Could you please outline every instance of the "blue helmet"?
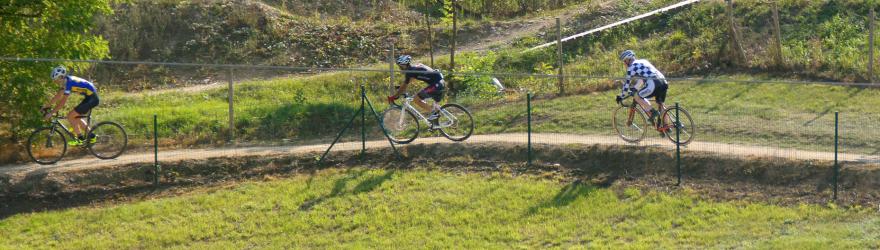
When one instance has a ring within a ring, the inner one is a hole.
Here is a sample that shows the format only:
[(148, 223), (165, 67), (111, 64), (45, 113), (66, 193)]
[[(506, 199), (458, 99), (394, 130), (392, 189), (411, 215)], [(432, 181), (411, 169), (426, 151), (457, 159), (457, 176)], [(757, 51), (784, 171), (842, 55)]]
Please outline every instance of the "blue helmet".
[(412, 57), (409, 55), (402, 55), (398, 57), (397, 62), (398, 65), (406, 65), (411, 64), (412, 60)]
[(629, 58), (633, 58), (634, 59), (636, 55), (635, 54), (632, 50), (626, 50), (622, 52), (619, 57), (620, 60), (624, 60)]

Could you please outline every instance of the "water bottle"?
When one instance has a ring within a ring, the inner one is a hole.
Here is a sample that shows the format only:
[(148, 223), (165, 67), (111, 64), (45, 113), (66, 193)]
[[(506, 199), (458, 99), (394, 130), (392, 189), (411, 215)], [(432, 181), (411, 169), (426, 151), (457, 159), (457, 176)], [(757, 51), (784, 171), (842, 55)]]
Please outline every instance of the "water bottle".
[(501, 83), (497, 78), (492, 78), (492, 82), (493, 84), (496, 88), (498, 92), (503, 92), (505, 88), (504, 87)]

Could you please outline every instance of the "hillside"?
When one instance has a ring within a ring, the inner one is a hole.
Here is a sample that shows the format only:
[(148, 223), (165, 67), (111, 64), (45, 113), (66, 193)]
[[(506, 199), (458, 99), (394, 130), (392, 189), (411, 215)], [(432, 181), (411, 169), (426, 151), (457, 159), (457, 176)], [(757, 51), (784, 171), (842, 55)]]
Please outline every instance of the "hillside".
[[(100, 17), (95, 31), (109, 42), (112, 60), (296, 66), (301, 67), (343, 67), (387, 61), (392, 42), (398, 53), (425, 55), (429, 52), (428, 31), (424, 21), (426, 12), (432, 19), (436, 52), (447, 51), (451, 38), (451, 15), (449, 3), (425, 1), (350, 1), (214, 0), (182, 1), (176, 0), (154, 1), (135, 0), (113, 4), (114, 14)], [(502, 1), (476, 6), (469, 2), (460, 7), (459, 40), (460, 46), (474, 43), (497, 34), (503, 29), (523, 25), (522, 21), (552, 7), (548, 0), (528, 0), (519, 5)], [(98, 66), (94, 75), (103, 82), (132, 89), (180, 85), (189, 80), (198, 81), (217, 73), (213, 69), (185, 70), (164, 67), (154, 68), (139, 66)], [(582, 1), (561, 1), (568, 5)]]

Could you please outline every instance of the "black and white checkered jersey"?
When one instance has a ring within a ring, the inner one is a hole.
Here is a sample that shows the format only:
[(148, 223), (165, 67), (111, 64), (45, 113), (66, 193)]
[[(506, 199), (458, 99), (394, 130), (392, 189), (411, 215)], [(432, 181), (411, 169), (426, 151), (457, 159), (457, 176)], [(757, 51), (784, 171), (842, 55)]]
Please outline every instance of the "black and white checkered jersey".
[(665, 76), (658, 70), (648, 61), (644, 59), (636, 59), (630, 66), (627, 70), (624, 84), (622, 90), (622, 95), (625, 95), (627, 91), (630, 87), (631, 79), (634, 77), (638, 78), (653, 79), (665, 79)]

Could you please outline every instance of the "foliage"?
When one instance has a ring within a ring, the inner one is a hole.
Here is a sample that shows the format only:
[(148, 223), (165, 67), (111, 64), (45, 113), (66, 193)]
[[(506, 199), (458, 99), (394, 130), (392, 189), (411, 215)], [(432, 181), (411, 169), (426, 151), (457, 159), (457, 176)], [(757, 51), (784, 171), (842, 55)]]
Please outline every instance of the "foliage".
[[(108, 43), (100, 37), (90, 33), (95, 15), (112, 13), (108, 0), (60, 0), (54, 1), (42, 0), (36, 1), (7, 1), (0, 9), (0, 48), (0, 55), (7, 57), (39, 58), (90, 59), (102, 59), (108, 56)], [(0, 61), (0, 122), (11, 123), (12, 137), (20, 136), (25, 130), (39, 125), (38, 108), (46, 101), (51, 90), (60, 88), (52, 83), (49, 74), (52, 68), (59, 64), (48, 62), (20, 62)], [(83, 64), (65, 64), (75, 74), (79, 73), (85, 68)], [(74, 102), (75, 98), (68, 102)]]
[(497, 88), (492, 83), (492, 78), (491, 73), (494, 72), (494, 66), (498, 57), (496, 53), (491, 52), (481, 55), (474, 53), (469, 53), (461, 54), (461, 60), (462, 66), (460, 70), (465, 72), (474, 73), (483, 73), (481, 74), (469, 74), (456, 77), (456, 87), (461, 97), (473, 97), (486, 101), (500, 98)]
[[(576, 4), (589, 3), (594, 0), (457, 0), (456, 3), (461, 18), (488, 19), (505, 19), (512, 18), (543, 11), (557, 9)], [(451, 17), (452, 7), (452, 0), (396, 0), (399, 2), (416, 10), (425, 11), (426, 5), (428, 9), (427, 12), (437, 17), (446, 18)]]

